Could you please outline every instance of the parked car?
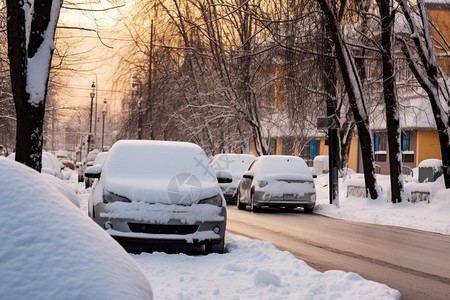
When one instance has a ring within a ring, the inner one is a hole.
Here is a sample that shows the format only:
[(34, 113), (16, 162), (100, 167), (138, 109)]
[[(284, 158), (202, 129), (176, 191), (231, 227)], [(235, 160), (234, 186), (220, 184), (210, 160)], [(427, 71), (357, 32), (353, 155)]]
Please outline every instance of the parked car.
[(0, 200), (0, 215), (1, 224), (0, 237), (0, 268), (2, 277), (0, 281), (0, 294), (2, 299), (152, 299), (152, 290), (147, 278), (129, 254), (107, 234), (96, 225), (63, 195), (54, 185), (56, 178), (52, 177), (52, 182), (45, 179), (51, 176), (42, 174), (22, 164), (0, 157)]
[(211, 164), (216, 171), (225, 171), (230, 173), (232, 177), (232, 182), (226, 183), (219, 183), (222, 190), (225, 198), (227, 202), (236, 202), (236, 193), (238, 184), (243, 174), (256, 157), (252, 154), (234, 154), (228, 153), (226, 154), (218, 154), (213, 157)]
[[(97, 156), (100, 152), (99, 150), (95, 149), (88, 153), (85, 161), (84, 162), (83, 174), (86, 169), (86, 168), (90, 167), (94, 165), (94, 162)], [(85, 177), (84, 176), (85, 187), (86, 189), (92, 186), (93, 180), (93, 179)]]
[[(62, 180), (64, 179), (64, 174), (63, 176), (62, 170), (64, 169), (64, 165), (58, 160), (56, 156), (49, 152), (42, 152), (42, 162), (41, 173), (45, 173), (56, 177)], [(15, 153), (11, 153), (8, 157), (8, 159), (15, 160)]]
[(147, 246), (154, 246), (160, 243), (170, 244), (189, 243), (204, 245), (207, 253), (214, 252), (220, 253), (224, 252), (226, 224), (226, 204), (216, 176), (204, 151), (193, 143), (157, 141), (143, 141), (121, 140), (113, 145), (102, 166), (96, 165), (86, 169), (85, 176), (92, 178), (99, 178), (88, 199), (88, 208), (89, 216), (127, 249), (140, 248)]
[(290, 209), (302, 206), (305, 212), (312, 212), (316, 201), (316, 195), (313, 175), (303, 159), (295, 156), (269, 155), (256, 158), (247, 171), (243, 175), (238, 187), (237, 205), (238, 209), (245, 209), (248, 204), (253, 212), (264, 206), (273, 207), (282, 207)]

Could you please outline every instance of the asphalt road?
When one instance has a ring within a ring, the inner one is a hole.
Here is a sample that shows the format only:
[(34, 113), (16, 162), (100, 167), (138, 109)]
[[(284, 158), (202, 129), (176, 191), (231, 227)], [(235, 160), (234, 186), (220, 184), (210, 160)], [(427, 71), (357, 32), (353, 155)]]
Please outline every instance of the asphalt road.
[(450, 299), (450, 236), (397, 227), (358, 223), (334, 219), (314, 214), (307, 214), (300, 211), (285, 212), (281, 210), (267, 209), (260, 213), (253, 213), (249, 211), (240, 211), (233, 205), (228, 205), (227, 231), (256, 239), (272, 241), (279, 249), (288, 251), (315, 269), (322, 272), (329, 270), (340, 270), (357, 273), (366, 279), (385, 284), (392, 288), (399, 290), (403, 299), (431, 300), (436, 299)]

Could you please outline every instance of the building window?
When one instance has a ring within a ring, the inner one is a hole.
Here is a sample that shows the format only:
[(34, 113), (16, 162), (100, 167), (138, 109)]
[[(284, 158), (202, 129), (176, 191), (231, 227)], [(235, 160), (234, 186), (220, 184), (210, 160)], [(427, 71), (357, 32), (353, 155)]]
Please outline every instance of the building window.
[(373, 138), (374, 144), (374, 150), (375, 152), (380, 151), (385, 151), (386, 149), (387, 140), (386, 139), (386, 134), (380, 133), (374, 133), (374, 140)]
[(295, 153), (295, 141), (294, 137), (284, 137), (282, 141), (282, 154), (285, 155), (294, 155)]
[(409, 151), (410, 149), (410, 140), (411, 132), (409, 131), (402, 131), (401, 136), (401, 150), (404, 151)]
[(380, 162), (386, 162), (387, 158), (387, 152), (383, 150), (378, 150), (380, 151), (375, 151), (375, 161)]
[(269, 141), (268, 154), (273, 155), (275, 155), (276, 154), (277, 140), (276, 138), (271, 138)]
[(319, 153), (319, 149), (320, 141), (318, 140), (312, 140), (309, 145), (310, 145), (309, 153), (310, 159), (312, 159), (316, 157)]

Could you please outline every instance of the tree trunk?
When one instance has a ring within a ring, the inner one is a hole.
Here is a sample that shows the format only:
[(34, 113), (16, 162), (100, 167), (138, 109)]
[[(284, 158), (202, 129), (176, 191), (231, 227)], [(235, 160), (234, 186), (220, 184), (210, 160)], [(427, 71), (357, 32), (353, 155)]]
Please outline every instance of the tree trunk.
[[(45, 104), (51, 59), (53, 51), (53, 40), (61, 2), (49, 0), (37, 1), (33, 7), (23, 7), (29, 6), (28, 2), (8, 0), (7, 5), (8, 54), (10, 62), (10, 73), (13, 96), (16, 109), (17, 121), (16, 146), (16, 161), (23, 163), (32, 168), (41, 171), (42, 163), (43, 133), (43, 125), (45, 110)], [(32, 17), (29, 27), (25, 21)], [(31, 76), (38, 77), (42, 80), (31, 79)], [(29, 12), (29, 15), (25, 15), (25, 11)]]
[(381, 24), (382, 28), (381, 35), (381, 44), (382, 50), (381, 52), (383, 68), (383, 90), (386, 109), (386, 121), (388, 136), (389, 158), (391, 193), (391, 202), (398, 203), (402, 201), (403, 183), (401, 176), (402, 159), (400, 146), (401, 132), (399, 121), (397, 97), (396, 93), (397, 89), (395, 80), (394, 57), (393, 49), (394, 33), (395, 12), (391, 13), (390, 0), (377, 0), (381, 18)]
[(319, 2), (330, 30), (335, 47), (336, 54), (352, 110), (357, 127), (361, 148), (364, 171), (365, 185), (372, 200), (378, 198), (378, 190), (375, 175), (373, 142), (368, 119), (367, 111), (365, 107), (360, 78), (358, 72), (355, 62), (347, 46), (343, 40), (340, 32), (340, 25), (337, 18), (336, 7), (331, 4), (335, 1), (323, 0), (319, 1)]

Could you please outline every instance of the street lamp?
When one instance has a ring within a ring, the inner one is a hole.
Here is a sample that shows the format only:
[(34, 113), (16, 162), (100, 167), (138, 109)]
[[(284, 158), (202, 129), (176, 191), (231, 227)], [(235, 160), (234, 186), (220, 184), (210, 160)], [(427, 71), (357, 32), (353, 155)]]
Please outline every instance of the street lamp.
[(92, 87), (92, 91), (90, 94), (91, 101), (90, 104), (90, 124), (89, 131), (88, 142), (87, 153), (88, 153), (92, 150), (91, 147), (91, 143), (93, 143), (92, 134), (92, 127), (93, 109), (93, 100), (95, 96), (95, 83), (94, 80), (91, 86)]
[(104, 151), (104, 136), (105, 122), (105, 118), (107, 111), (107, 102), (108, 101), (104, 100), (102, 110), (103, 121), (102, 124), (102, 151)]

